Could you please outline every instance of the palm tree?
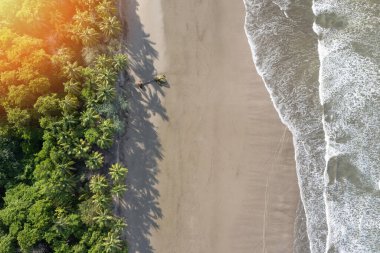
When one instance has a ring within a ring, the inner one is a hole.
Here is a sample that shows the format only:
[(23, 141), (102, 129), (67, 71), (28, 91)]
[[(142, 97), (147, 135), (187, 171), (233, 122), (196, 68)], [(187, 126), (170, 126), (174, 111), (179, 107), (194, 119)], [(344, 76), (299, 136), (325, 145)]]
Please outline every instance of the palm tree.
[(111, 119), (107, 119), (102, 122), (99, 127), (101, 132), (101, 134), (98, 140), (97, 141), (97, 145), (102, 149), (106, 149), (111, 147), (113, 143), (113, 139), (112, 137), (114, 133), (115, 129), (115, 125), (113, 121)]
[(112, 1), (106, 0), (103, 1), (97, 5), (96, 10), (99, 15), (100, 16), (104, 18), (109, 16), (113, 16), (113, 13), (115, 13), (115, 5)]
[(73, 17), (74, 23), (75, 21), (75, 26), (79, 28), (88, 27), (93, 21), (93, 19), (88, 11), (77, 11), (75, 15)]
[(123, 230), (127, 225), (124, 219), (120, 217), (116, 217), (118, 218), (115, 218), (113, 223), (112, 226), (113, 230), (117, 233), (119, 233), (123, 231)]
[(68, 114), (64, 115), (64, 116), (62, 120), (63, 124), (63, 129), (65, 129), (65, 130), (73, 128), (78, 122), (77, 118), (73, 115), (71, 114)]
[(98, 195), (104, 195), (108, 188), (108, 184), (107, 180), (104, 176), (100, 175), (96, 175), (92, 177), (90, 181), (90, 188), (91, 192)]
[(109, 224), (111, 223), (111, 222), (114, 218), (108, 209), (104, 209), (98, 212), (98, 214), (92, 219), (101, 227), (105, 227)]
[(117, 163), (113, 164), (109, 170), (109, 172), (110, 176), (113, 181), (113, 185), (111, 189), (111, 192), (114, 197), (118, 198), (123, 194), (125, 193), (127, 189), (124, 181), (127, 175), (128, 171), (129, 170), (121, 165), (121, 164)]
[(115, 231), (110, 231), (112, 232), (108, 232), (107, 236), (104, 238), (103, 242), (104, 252), (107, 253), (112, 253), (121, 252), (123, 244), (119, 234)]
[(52, 63), (56, 66), (57, 66), (61, 67), (70, 62), (73, 58), (73, 52), (68, 48), (62, 47), (57, 50), (57, 51), (52, 57)]
[(114, 62), (113, 66), (116, 71), (121, 71), (126, 66), (128, 62), (128, 58), (127, 55), (123, 54), (116, 54), (114, 57)]
[(119, 21), (116, 16), (113, 16), (103, 19), (104, 20), (100, 23), (99, 27), (102, 32), (103, 32), (107, 39), (110, 39), (116, 36), (120, 33), (121, 29), (121, 26)]
[(126, 183), (116, 183), (118, 184), (114, 184), (111, 189), (111, 192), (114, 197), (118, 198), (124, 194), (126, 192), (127, 188), (125, 184)]
[(64, 83), (64, 88), (65, 92), (76, 95), (79, 95), (81, 91), (81, 85), (80, 83), (75, 81), (72, 79), (68, 80), (70, 81)]
[(87, 110), (82, 113), (81, 120), (81, 125), (85, 127), (91, 127), (95, 126), (95, 123), (101, 118), (99, 114), (96, 112), (94, 108), (88, 108)]
[(97, 145), (102, 149), (107, 149), (111, 147), (113, 143), (113, 138), (112, 140), (111, 134), (107, 133), (103, 133), (99, 138), (97, 141)]
[(118, 163), (114, 163), (109, 170), (109, 174), (110, 174), (112, 180), (116, 183), (118, 183), (125, 180), (126, 177), (128, 172), (128, 169), (124, 167), (120, 164)]
[(90, 155), (85, 164), (91, 170), (93, 170), (98, 169), (102, 167), (103, 163), (104, 160), (103, 155), (96, 151)]
[(106, 84), (102, 84), (98, 86), (97, 91), (97, 98), (98, 102), (104, 103), (104, 102), (113, 100), (114, 99), (116, 94), (116, 90), (113, 86)]
[(90, 150), (90, 146), (84, 139), (80, 139), (79, 141), (74, 148), (74, 153), (76, 158), (83, 158), (87, 157)]
[[(115, 84), (116, 78), (116, 72), (115, 72), (108, 67), (109, 68), (98, 68), (99, 74), (97, 74), (96, 78), (96, 82), (98, 86), (102, 85), (106, 85), (106, 86)], [(112, 64), (112, 62), (108, 63), (111, 64)]]
[(103, 194), (94, 194), (91, 199), (94, 209), (96, 212), (100, 212), (100, 211), (105, 209), (108, 208), (109, 205), (111, 200), (110, 199), (109, 197)]
[(75, 171), (75, 167), (72, 165), (75, 165), (75, 162), (73, 161), (67, 161), (67, 162), (60, 164), (58, 164), (56, 165), (57, 169), (58, 169), (65, 172), (66, 174), (70, 174), (74, 169)]
[(98, 69), (99, 69), (103, 70), (109, 68), (110, 64), (112, 63), (110, 57), (106, 56), (108, 55), (102, 54), (98, 56), (95, 63), (95, 68)]
[(65, 66), (63, 67), (63, 71), (66, 76), (70, 79), (77, 79), (81, 77), (81, 72), (82, 68), (79, 66), (78, 62), (72, 62), (74, 63), (67, 62)]
[(79, 37), (81, 40), (83, 45), (89, 47), (96, 45), (99, 39), (99, 34), (95, 29), (90, 27), (83, 30), (79, 33)]
[(115, 129), (115, 125), (113, 121), (111, 119), (107, 119), (103, 121), (102, 120), (100, 127), (101, 131), (104, 133), (112, 134)]
[(56, 165), (60, 164), (65, 162), (65, 158), (66, 156), (63, 150), (58, 148), (53, 148), (50, 152), (49, 156), (52, 162)]
[(66, 150), (71, 147), (72, 149), (72, 143), (74, 136), (72, 131), (64, 130), (62, 131), (60, 131), (57, 135), (57, 144), (60, 146), (65, 150)]
[(71, 94), (67, 94), (64, 99), (64, 100), (61, 101), (61, 106), (64, 112), (69, 112), (79, 107), (79, 100), (76, 96)]

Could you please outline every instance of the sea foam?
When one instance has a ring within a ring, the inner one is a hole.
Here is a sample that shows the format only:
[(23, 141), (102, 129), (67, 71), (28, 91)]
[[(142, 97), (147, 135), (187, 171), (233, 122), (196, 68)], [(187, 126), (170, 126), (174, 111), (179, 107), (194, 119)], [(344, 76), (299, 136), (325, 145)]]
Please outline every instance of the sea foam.
[(380, 1), (372, 0), (365, 1), (347, 0), (324, 1), (315, 0), (313, 7), (316, 18), (314, 29), (319, 38), (320, 76), (320, 97), (324, 110), (323, 121), (327, 143), (326, 157), (327, 165), (325, 175), (326, 186), (325, 195), (329, 230), (327, 242), (327, 252), (374, 253), (380, 252), (380, 193), (378, 184), (380, 177), (380, 79)]
[[(311, 253), (376, 253), (380, 252), (380, 144), (380, 2), (376, 0), (359, 1), (355, 0), (259, 0), (245, 0), (247, 10), (246, 30), (256, 66), (266, 85), (276, 108), (282, 120), (293, 133), (300, 190), (306, 218), (306, 227)], [(295, 252), (308, 252), (302, 238), (302, 207), (301, 205), (296, 236)]]
[[(325, 165), (325, 142), (322, 121), (323, 110), (319, 100), (319, 84), (318, 80), (319, 66), (318, 52), (317, 48), (318, 42), (317, 37), (312, 28), (313, 21), (312, 0), (271, 1), (267, 0), (246, 0), (246, 31), (253, 55), (253, 59), (258, 72), (262, 77), (283, 123), (292, 131), (296, 155), (296, 166), (301, 196), (306, 218), (306, 231), (302, 232), (302, 207), (300, 210), (301, 218), (297, 220), (301, 223), (297, 229), (294, 252), (302, 253), (311, 252), (320, 253), (325, 251), (327, 231), (326, 216), (323, 195), (324, 182), (323, 177)], [(309, 239), (309, 243), (304, 241)]]

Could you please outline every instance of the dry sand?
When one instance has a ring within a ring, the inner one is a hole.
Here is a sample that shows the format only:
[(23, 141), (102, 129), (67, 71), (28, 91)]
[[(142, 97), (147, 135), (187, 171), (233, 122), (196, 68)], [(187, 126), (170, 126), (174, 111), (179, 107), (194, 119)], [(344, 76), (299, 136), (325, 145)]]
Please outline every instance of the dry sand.
[[(129, 83), (131, 110), (131, 122), (123, 146), (123, 154), (130, 171), (128, 179), (129, 190), (125, 200), (127, 217), (129, 225), (127, 235), (130, 245), (130, 252), (185, 253), (266, 252), (281, 253), (292, 252), (294, 221), (299, 197), (291, 135), (281, 123), (260, 78), (255, 72), (248, 43), (244, 31), (244, 1), (218, 0), (156, 0), (125, 0), (121, 6), (128, 23), (128, 36), (127, 43), (130, 59), (132, 79)], [(140, 79), (144, 81), (150, 80), (154, 74), (164, 72), (169, 80), (169, 87), (160, 87), (149, 84), (143, 92), (133, 88), (133, 81)]]

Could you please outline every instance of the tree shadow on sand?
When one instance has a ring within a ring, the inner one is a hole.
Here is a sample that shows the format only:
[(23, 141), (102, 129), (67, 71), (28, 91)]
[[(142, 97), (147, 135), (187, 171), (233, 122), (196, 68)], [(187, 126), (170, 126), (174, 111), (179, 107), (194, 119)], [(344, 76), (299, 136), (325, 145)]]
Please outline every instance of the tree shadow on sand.
[(150, 241), (151, 229), (159, 229), (157, 221), (163, 217), (158, 201), (159, 193), (156, 187), (158, 183), (157, 177), (158, 171), (158, 161), (163, 158), (162, 149), (155, 127), (151, 121), (152, 116), (157, 115), (163, 119), (168, 120), (167, 112), (161, 103), (161, 98), (165, 95), (164, 91), (165, 87), (152, 84), (142, 90), (135, 86), (136, 79), (150, 79), (156, 74), (153, 62), (158, 57), (158, 53), (153, 47), (153, 43), (149, 39), (149, 35), (144, 32), (143, 27), (137, 13), (138, 4), (136, 0), (122, 0), (119, 7), (123, 23), (126, 47), (125, 52), (129, 57), (129, 68), (121, 83), (119, 88), (123, 90), (129, 104), (128, 115), (128, 125), (126, 134), (120, 138), (119, 148), (120, 154), (119, 160), (128, 166), (129, 171), (126, 184), (128, 188), (124, 198), (119, 204), (117, 212), (125, 218), (128, 224), (125, 235), (129, 245), (129, 252), (150, 253), (154, 251)]

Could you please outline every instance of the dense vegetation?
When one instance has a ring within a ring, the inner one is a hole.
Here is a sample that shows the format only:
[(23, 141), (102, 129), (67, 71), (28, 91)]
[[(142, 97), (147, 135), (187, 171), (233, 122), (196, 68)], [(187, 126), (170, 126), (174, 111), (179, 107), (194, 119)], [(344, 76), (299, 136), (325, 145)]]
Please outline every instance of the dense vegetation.
[(0, 205), (0, 253), (25, 252), (127, 252), (127, 247), (121, 238), (125, 221), (113, 213), (113, 201), (125, 192), (125, 177), (128, 171), (121, 164), (113, 162), (105, 156), (112, 146), (116, 134), (124, 129), (119, 112), (126, 109), (126, 102), (115, 92), (119, 73), (125, 68), (127, 61), (126, 56), (117, 53), (121, 50), (119, 39), (121, 26), (112, 0), (0, 0)]

